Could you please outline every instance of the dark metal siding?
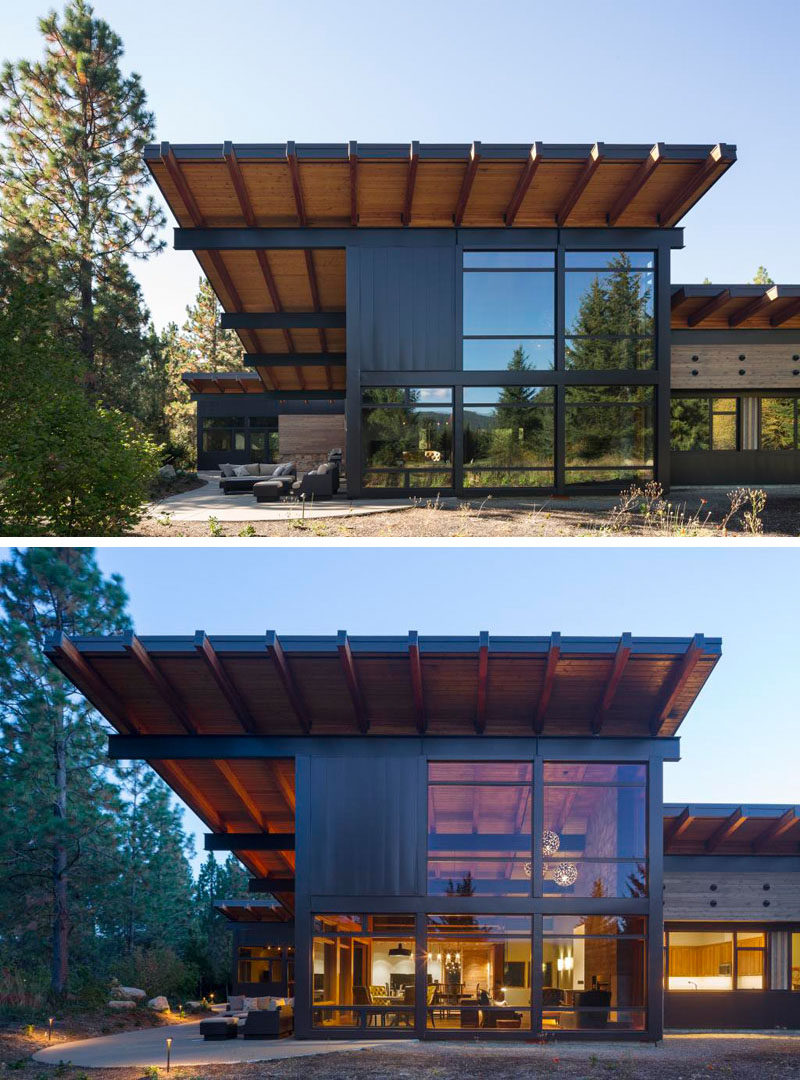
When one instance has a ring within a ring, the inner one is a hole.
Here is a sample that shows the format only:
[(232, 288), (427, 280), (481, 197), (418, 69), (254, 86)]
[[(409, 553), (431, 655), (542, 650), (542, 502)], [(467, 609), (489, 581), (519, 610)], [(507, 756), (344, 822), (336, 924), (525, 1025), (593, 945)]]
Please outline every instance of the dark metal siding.
[(742, 485), (761, 484), (800, 484), (800, 451), (720, 451), (673, 451), (671, 457), (672, 485), (733, 484)]
[(348, 295), (348, 354), (357, 348), (361, 371), (382, 371), (453, 370), (456, 365), (456, 246), (446, 247), (407, 247), (348, 248), (347, 258), (353, 272), (348, 275), (348, 287), (358, 289), (357, 303)]
[(800, 993), (789, 991), (737, 991), (667, 991), (664, 996), (664, 1025), (666, 1029), (704, 1029), (753, 1030), (777, 1028), (797, 1029), (800, 1025)]
[(426, 824), (420, 818), (416, 793), (421, 758), (369, 757), (316, 757), (311, 759), (311, 815), (310, 892), (315, 895), (340, 896), (400, 896), (417, 894), (419, 887), (419, 837)]

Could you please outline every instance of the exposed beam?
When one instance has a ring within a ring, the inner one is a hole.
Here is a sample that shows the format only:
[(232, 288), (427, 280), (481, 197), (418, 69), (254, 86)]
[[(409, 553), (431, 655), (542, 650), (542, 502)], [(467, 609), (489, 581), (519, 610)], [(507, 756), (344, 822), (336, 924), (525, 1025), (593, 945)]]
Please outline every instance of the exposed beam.
[(666, 205), (658, 215), (659, 225), (670, 228), (684, 215), (704, 188), (719, 175), (722, 171), (736, 160), (736, 154), (729, 147), (718, 144), (712, 150), (693, 176)]
[(204, 631), (198, 630), (195, 634), (195, 647), (198, 653), (203, 659), (217, 686), (230, 708), (245, 731), (252, 734), (258, 733), (258, 726), (249, 708), (225, 669), (209, 638)]
[(50, 651), (52, 656), (58, 658), (58, 666), (62, 673), (76, 685), (80, 687), (80, 691), (98, 711), (102, 713), (116, 728), (127, 733), (139, 731), (138, 725), (131, 719), (114, 692), (63, 631)]
[[(314, 311), (320, 313), (322, 309), (317, 278), (312, 250), (306, 249), (304, 252), (306, 267), (313, 307)], [(318, 334), (321, 351), (326, 354), (328, 350), (327, 338), (324, 327), (318, 327)]]
[(603, 160), (605, 155), (603, 143), (598, 142), (594, 144), (577, 179), (568, 193), (556, 216), (556, 222), (559, 227), (566, 225), (577, 203)]
[(290, 669), (284, 652), (277, 634), (274, 630), (267, 630), (266, 635), (266, 650), (275, 667), (285, 691), (303, 732), (308, 734), (311, 728), (311, 722)]
[(780, 312), (770, 318), (770, 327), (777, 327), (788, 321), (794, 317), (800, 315), (800, 297), (791, 303)]
[(294, 851), (296, 846), (296, 838), (294, 833), (268, 833), (260, 832), (256, 833), (220, 833), (204, 834), (204, 851), (274, 851), (283, 852)]
[(267, 877), (251, 879), (248, 884), (248, 891), (252, 893), (270, 893), (295, 892), (295, 878), (280, 878), (268, 876)]
[(731, 315), (728, 320), (729, 327), (734, 328), (744, 322), (749, 318), (758, 313), (775, 301), (779, 296), (778, 286), (773, 286), (765, 290), (761, 296), (756, 297), (736, 312)]
[(358, 222), (358, 143), (352, 140), (348, 145), (349, 178), (350, 196), (350, 217), (352, 226), (357, 226)]
[(219, 379), (211, 379), (212, 382), (216, 389), (219, 394), (225, 394), (225, 388), (224, 383), (221, 383)]
[(241, 802), (257, 828), (262, 829), (266, 826), (262, 810), (257, 806), (249, 792), (236, 773), (231, 764), (224, 760), (218, 759), (214, 763), (220, 773)]
[(600, 702), (591, 722), (591, 732), (595, 735), (600, 733), (606, 716), (612, 705), (618, 688), (629, 661), (632, 649), (632, 634), (626, 631), (621, 636), (607, 682)]
[(296, 146), (294, 141), (289, 141), (286, 145), (286, 157), (289, 170), (292, 188), (294, 197), (298, 223), (302, 227), (306, 227), (308, 223), (304, 203), (299, 173), (299, 169), (296, 151)]
[(771, 843), (779, 839), (796, 824), (799, 819), (796, 807), (790, 807), (777, 819), (771, 822), (756, 838), (751, 846), (755, 853), (762, 851)]
[[(277, 761), (267, 761), (266, 763), (274, 778), (281, 792), (292, 815), (295, 813), (296, 801), (296, 794), (294, 786), (285, 776)], [(294, 768), (294, 763), (292, 760), (292, 765)]]
[(667, 681), (666, 688), (653, 717), (650, 726), (650, 734), (654, 737), (660, 735), (672, 709), (677, 699), (684, 689), (697, 664), (703, 655), (704, 645), (704, 634), (695, 634), (682, 658), (675, 662), (672, 673)]
[(489, 631), (481, 631), (479, 636), (477, 684), (477, 704), (475, 720), (475, 729), (478, 734), (482, 734), (485, 730), (488, 686), (489, 652)]
[(412, 209), (419, 159), (419, 142), (413, 141), (410, 148), (403, 213), (402, 214), (402, 223), (405, 227), (410, 225)]
[(224, 824), (216, 809), (199, 787), (191, 781), (181, 766), (170, 760), (147, 761), (154, 769), (168, 784), (184, 802), (208, 824), (214, 828), (224, 832)]
[(519, 178), (513, 194), (504, 214), (504, 224), (508, 227), (513, 225), (522, 203), (541, 162), (542, 152), (542, 142), (535, 142), (532, 146), (525, 164)]
[(256, 218), (236, 154), (233, 142), (227, 141), (223, 144), (223, 156), (227, 165), (229, 176), (237, 196), (243, 215), (248, 226), (256, 227)]
[(475, 141), (471, 146), (469, 159), (457, 201), (454, 217), (454, 223), (457, 227), (461, 225), (472, 188), (477, 173), (481, 158), (480, 142)]
[(561, 637), (560, 632), (553, 632), (550, 637), (550, 641), (546, 658), (546, 663), (542, 686), (533, 722), (534, 734), (542, 734), (545, 717), (552, 693), (557, 666), (560, 657)]
[(688, 316), (687, 321), (688, 326), (693, 327), (698, 325), (714, 314), (721, 308), (731, 300), (731, 293), (729, 289), (723, 289), (714, 296), (697, 310)]
[(272, 329), (295, 328), (311, 329), (326, 328), (344, 328), (346, 324), (346, 312), (249, 312), (221, 313), (220, 324), (222, 329)]
[(251, 366), (258, 366), (266, 364), (273, 367), (292, 367), (299, 363), (308, 366), (342, 367), (346, 366), (346, 354), (342, 353), (294, 353), (290, 355), (279, 353), (275, 354), (265, 353), (246, 353), (243, 358), (246, 365)]
[(685, 303), (687, 299), (686, 289), (682, 286), (674, 291), (671, 295), (670, 302), (671, 310), (674, 311)]
[(664, 834), (663, 847), (664, 853), (667, 854), (671, 844), (683, 835), (695, 820), (691, 807), (687, 805), (675, 819), (670, 824)]
[(170, 682), (158, 667), (142, 642), (135, 633), (130, 633), (125, 642), (125, 650), (131, 655), (139, 669), (144, 673), (151, 684), (156, 690), (173, 717), (188, 734), (198, 734), (197, 727), (189, 715), (184, 703)]
[(339, 630), (337, 636), (337, 649), (356, 716), (358, 727), (361, 733), (366, 733), (369, 729), (369, 721), (358, 678), (348, 635), (346, 630)]
[(195, 228), (205, 228), (205, 219), (187, 182), (172, 148), (168, 143), (162, 143), (160, 160), (164, 165), (169, 176), (186, 208)]
[(608, 214), (608, 225), (614, 227), (632, 202), (655, 172), (659, 164), (663, 161), (664, 149), (664, 143), (655, 143), (648, 156), (641, 164), (623, 191), (618, 197)]
[(721, 844), (732, 836), (745, 822), (747, 818), (742, 808), (740, 807), (733, 811), (711, 835), (705, 842), (705, 850), (710, 853), (717, 849)]
[(421, 660), (418, 631), (409, 631), (408, 647), (411, 684), (415, 711), (417, 732), (424, 734), (427, 728), (427, 716), (425, 704)]

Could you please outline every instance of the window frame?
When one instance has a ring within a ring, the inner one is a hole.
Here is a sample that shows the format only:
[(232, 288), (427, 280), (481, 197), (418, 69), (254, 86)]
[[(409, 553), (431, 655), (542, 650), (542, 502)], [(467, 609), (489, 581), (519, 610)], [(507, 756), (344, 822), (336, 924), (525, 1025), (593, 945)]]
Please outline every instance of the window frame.
[[(800, 395), (793, 393), (784, 393), (777, 392), (766, 394), (758, 394), (758, 449), (768, 453), (787, 453), (800, 451)], [(763, 401), (768, 400), (793, 400), (793, 446), (782, 448), (763, 448)]]
[[(741, 992), (752, 993), (762, 993), (771, 991), (771, 932), (776, 927), (765, 924), (750, 924), (728, 920), (724, 922), (682, 924), (665, 921), (664, 935), (663, 993), (690, 994), (731, 993)], [(731, 987), (727, 989), (713, 990), (706, 990), (686, 988), (669, 988), (670, 948), (670, 933), (709, 933), (732, 934), (731, 950), (732, 954), (731, 977)], [(761, 988), (747, 988), (738, 986), (738, 952), (760, 952), (762, 956), (762, 978), (763, 984)], [(764, 947), (739, 946), (738, 941), (739, 934), (763, 933), (764, 937)], [(789, 981), (787, 985), (791, 989), (791, 940), (787, 952), (788, 973)]]

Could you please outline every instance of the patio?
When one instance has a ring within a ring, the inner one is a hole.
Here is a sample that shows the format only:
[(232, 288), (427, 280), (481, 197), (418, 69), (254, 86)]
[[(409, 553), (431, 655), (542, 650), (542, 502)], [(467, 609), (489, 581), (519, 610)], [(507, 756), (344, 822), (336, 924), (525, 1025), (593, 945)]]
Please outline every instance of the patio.
[(205, 481), (204, 486), (159, 500), (148, 508), (145, 518), (160, 519), (168, 516), (172, 522), (206, 521), (213, 516), (220, 521), (237, 522), (272, 521), (283, 522), (301, 517), (308, 519), (334, 518), (406, 510), (412, 507), (410, 499), (379, 500), (362, 498), (349, 500), (343, 490), (332, 499), (318, 502), (308, 501), (304, 505), (298, 501), (258, 503), (251, 492), (227, 495), (219, 488), (219, 471), (199, 472), (198, 476)]
[(365, 1049), (386, 1043), (358, 1041), (297, 1041), (292, 1037), (281, 1039), (235, 1039), (220, 1041), (205, 1041), (200, 1034), (200, 1021), (188, 1023), (143, 1029), (95, 1038), (54, 1044), (33, 1054), (33, 1060), (53, 1066), (63, 1061), (85, 1068), (108, 1068), (164, 1066), (166, 1062), (166, 1038), (172, 1038), (171, 1065), (176, 1067), (194, 1065), (233, 1064), (263, 1061), (275, 1061), (307, 1056)]

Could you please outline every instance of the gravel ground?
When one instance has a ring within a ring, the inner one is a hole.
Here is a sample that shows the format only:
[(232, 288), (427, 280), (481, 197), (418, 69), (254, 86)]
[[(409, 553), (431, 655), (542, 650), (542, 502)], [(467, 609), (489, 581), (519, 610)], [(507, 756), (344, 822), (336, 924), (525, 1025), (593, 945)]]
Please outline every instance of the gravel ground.
[[(514, 1043), (501, 1045), (473, 1042), (413, 1043), (276, 1062), (172, 1069), (170, 1076), (178, 1080), (537, 1080), (544, 1077), (580, 1078), (586, 1080), (615, 1077), (624, 1080), (694, 1080), (711, 1075), (756, 1080), (798, 1080), (800, 1076), (800, 1033), (798, 1034), (668, 1036), (662, 1044), (624, 1044)], [(18, 1075), (35, 1080), (49, 1080), (56, 1077), (75, 1080), (142, 1080), (142, 1069), (106, 1069), (85, 1071), (62, 1066), (50, 1067), (31, 1061), (28, 1055), (41, 1045), (41, 1040), (0, 1033), (0, 1075)]]
[[(398, 512), (302, 521), (299, 517), (286, 521), (220, 522), (213, 535), (207, 522), (178, 522), (167, 524), (149, 518), (127, 535), (168, 537), (249, 536), (283, 538), (336, 537), (530, 537), (534, 538), (632, 536), (720, 537), (719, 525), (728, 506), (727, 497), (710, 493), (701, 507), (699, 494), (686, 502), (686, 517), (691, 518), (700, 511), (700, 523), (691, 524), (683, 531), (677, 528), (648, 528), (637, 514), (617, 530), (609, 531), (613, 500), (591, 502), (588, 506), (565, 500), (548, 501), (493, 499), (476, 502), (449, 500), (439, 505), (417, 506)], [(771, 493), (761, 517), (764, 535), (797, 537), (800, 533), (800, 498)], [(727, 537), (750, 535), (738, 516), (728, 526)]]

